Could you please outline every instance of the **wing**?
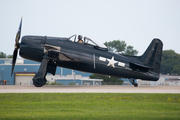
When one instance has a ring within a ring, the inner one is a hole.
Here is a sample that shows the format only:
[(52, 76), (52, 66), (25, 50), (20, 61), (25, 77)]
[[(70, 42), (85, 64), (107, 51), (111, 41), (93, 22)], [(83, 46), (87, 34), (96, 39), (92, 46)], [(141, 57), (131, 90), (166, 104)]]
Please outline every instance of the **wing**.
[(132, 68), (134, 70), (142, 71), (146, 72), (150, 70), (148, 69), (154, 69), (152, 67), (143, 65), (142, 64), (134, 63), (130, 62), (130, 68)]

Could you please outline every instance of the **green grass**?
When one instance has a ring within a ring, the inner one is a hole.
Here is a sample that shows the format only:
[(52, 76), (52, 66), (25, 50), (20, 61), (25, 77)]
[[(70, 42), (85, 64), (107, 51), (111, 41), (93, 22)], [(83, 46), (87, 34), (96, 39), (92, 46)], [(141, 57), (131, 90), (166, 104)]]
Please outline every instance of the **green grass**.
[(125, 119), (130, 120), (134, 119), (141, 120), (148, 119), (146, 120), (152, 119), (171, 120), (180, 119), (180, 94), (137, 94), (115, 93), (19, 93), (15, 94), (11, 93), (0, 94), (0, 120), (5, 119), (25, 119), (25, 120), (29, 119), (33, 120), (40, 119), (56, 119), (61, 120), (59, 119), (65, 120), (74, 119), (79, 120), (83, 119), (84, 120), (101, 120), (99, 119), (105, 120), (109, 119), (110, 120), (116, 120)]

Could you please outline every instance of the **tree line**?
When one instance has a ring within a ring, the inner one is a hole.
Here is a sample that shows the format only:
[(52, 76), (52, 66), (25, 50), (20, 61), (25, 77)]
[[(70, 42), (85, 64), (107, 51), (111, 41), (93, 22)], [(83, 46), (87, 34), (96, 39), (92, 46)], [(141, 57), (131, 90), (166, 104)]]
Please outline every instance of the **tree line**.
[(176, 75), (180, 75), (180, 54), (177, 53), (173, 50), (164, 50), (162, 54), (161, 67), (161, 73), (164, 74)]
[(3, 52), (0, 52), (0, 58), (13, 58), (13, 55), (7, 55)]

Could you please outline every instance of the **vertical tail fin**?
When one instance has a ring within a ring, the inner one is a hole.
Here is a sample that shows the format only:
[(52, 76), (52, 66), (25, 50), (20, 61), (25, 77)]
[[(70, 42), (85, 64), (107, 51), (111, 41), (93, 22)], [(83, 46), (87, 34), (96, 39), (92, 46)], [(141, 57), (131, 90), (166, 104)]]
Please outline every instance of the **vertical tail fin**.
[(156, 38), (151, 42), (151, 43), (142, 56), (139, 57), (141, 61), (144, 65), (149, 66), (153, 68), (151, 71), (152, 71), (159, 74), (160, 72), (161, 59), (162, 53), (163, 44), (161, 40)]

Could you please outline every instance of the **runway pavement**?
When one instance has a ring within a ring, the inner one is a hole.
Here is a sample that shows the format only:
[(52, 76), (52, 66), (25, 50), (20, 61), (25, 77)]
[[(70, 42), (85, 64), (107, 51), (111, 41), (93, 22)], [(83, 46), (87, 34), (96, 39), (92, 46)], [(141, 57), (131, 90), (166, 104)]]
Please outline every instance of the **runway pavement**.
[(46, 85), (42, 87), (28, 86), (9, 85), (8, 85), (0, 85), (0, 93), (180, 93), (180, 86), (140, 86), (136, 87), (132, 86), (111, 85), (97, 86), (76, 86), (70, 85), (72, 86), (53, 85)]

